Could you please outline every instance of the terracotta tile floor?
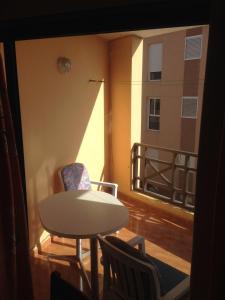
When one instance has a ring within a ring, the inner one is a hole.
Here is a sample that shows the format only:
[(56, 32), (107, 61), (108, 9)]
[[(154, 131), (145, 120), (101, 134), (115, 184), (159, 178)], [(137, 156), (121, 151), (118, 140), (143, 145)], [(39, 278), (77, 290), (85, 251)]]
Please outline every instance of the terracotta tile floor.
[[(119, 231), (118, 236), (127, 241), (136, 234), (143, 235), (146, 241), (146, 252), (152, 255), (186, 273), (190, 273), (190, 268), (192, 245), (192, 223), (186, 222), (163, 211), (137, 202), (133, 203), (128, 201), (124, 201), (125, 205), (129, 208), (130, 217), (128, 226)], [(51, 259), (48, 260), (45, 255), (39, 254), (31, 257), (31, 261), (34, 287), (35, 300), (50, 300), (50, 275), (52, 271), (57, 270), (61, 273), (62, 277), (78, 287), (80, 286), (80, 280), (78, 268), (71, 267), (68, 263)], [(66, 254), (74, 254), (74, 240), (54, 237), (54, 242), (42, 249), (45, 253)], [(101, 265), (99, 263), (99, 273), (100, 291), (102, 286), (102, 278), (103, 274)], [(90, 275), (90, 260), (86, 257), (84, 264), (87, 270)], [(84, 239), (83, 246), (89, 249), (88, 241)], [(84, 291), (88, 290), (84, 285)]]

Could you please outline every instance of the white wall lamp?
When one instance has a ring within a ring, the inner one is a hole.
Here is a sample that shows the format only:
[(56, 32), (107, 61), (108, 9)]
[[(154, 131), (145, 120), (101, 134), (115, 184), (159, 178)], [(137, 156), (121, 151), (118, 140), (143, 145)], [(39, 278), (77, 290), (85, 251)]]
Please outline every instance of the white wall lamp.
[(57, 60), (57, 67), (59, 72), (61, 73), (65, 73), (70, 71), (72, 67), (72, 64), (70, 59), (65, 57), (59, 57)]

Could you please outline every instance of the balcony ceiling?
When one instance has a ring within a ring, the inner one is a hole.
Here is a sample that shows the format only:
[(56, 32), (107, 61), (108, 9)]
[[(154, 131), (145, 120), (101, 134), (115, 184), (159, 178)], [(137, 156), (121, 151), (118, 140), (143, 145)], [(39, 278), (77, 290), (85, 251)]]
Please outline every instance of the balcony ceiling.
[(158, 35), (160, 35), (173, 32), (184, 30), (192, 28), (199, 27), (200, 25), (196, 26), (192, 26), (178, 27), (169, 28), (157, 29), (141, 30), (133, 31), (119, 32), (111, 33), (99, 34), (97, 35), (107, 40), (112, 40), (117, 39), (122, 37), (131, 36), (136, 36), (142, 38), (146, 38)]

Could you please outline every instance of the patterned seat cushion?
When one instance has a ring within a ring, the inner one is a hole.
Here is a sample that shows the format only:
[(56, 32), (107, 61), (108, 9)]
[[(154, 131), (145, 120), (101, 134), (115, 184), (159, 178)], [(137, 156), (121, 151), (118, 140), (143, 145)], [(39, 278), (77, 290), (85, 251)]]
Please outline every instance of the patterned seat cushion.
[(91, 190), (91, 185), (89, 177), (87, 170), (83, 164), (79, 163), (74, 163), (64, 167), (61, 171), (61, 175), (65, 190)]

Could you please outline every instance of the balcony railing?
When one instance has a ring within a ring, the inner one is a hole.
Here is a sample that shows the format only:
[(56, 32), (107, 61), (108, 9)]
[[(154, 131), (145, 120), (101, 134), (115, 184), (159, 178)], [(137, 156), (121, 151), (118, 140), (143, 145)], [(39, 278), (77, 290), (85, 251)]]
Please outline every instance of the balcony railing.
[(164, 200), (180, 206), (192, 211), (194, 210), (195, 204), (196, 172), (197, 170), (197, 161), (198, 157), (197, 154), (193, 153), (152, 146), (146, 144), (134, 143), (132, 150), (132, 170), (131, 178), (132, 190)]

